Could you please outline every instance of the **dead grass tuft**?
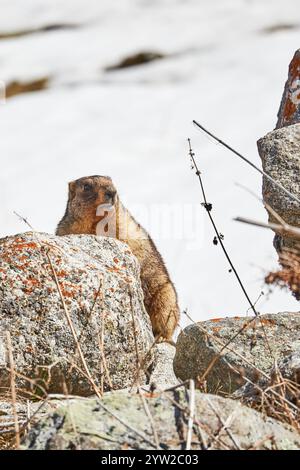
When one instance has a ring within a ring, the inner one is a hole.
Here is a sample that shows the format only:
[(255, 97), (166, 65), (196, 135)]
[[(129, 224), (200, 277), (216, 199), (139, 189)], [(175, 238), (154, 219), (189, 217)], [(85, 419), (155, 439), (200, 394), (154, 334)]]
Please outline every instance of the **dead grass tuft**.
[(298, 301), (300, 298), (300, 256), (299, 251), (294, 250), (290, 250), (284, 249), (280, 255), (279, 260), (282, 268), (279, 270), (268, 274), (265, 279), (265, 282), (270, 285), (270, 284), (279, 286), (281, 288), (289, 288)]

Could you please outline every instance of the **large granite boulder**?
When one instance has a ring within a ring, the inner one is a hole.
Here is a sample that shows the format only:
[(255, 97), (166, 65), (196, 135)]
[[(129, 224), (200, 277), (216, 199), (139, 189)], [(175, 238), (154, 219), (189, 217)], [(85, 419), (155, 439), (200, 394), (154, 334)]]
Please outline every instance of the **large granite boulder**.
[[(258, 370), (269, 373), (273, 366), (275, 360), (300, 349), (300, 314), (296, 313), (261, 314), (258, 318), (237, 317), (217, 319), (201, 322), (190, 325), (183, 330), (178, 338), (174, 363), (175, 374), (182, 380), (186, 380), (192, 378), (201, 385), (200, 381), (210, 365), (217, 358), (213, 366), (205, 377), (207, 388), (211, 393), (222, 392), (232, 393), (243, 384), (243, 376), (252, 379), (257, 376)], [(224, 349), (222, 347), (227, 344), (229, 345)]]
[[(95, 392), (87, 373), (87, 368), (96, 386), (105, 389), (118, 389), (128, 387), (137, 380), (137, 369), (140, 383), (148, 381), (146, 371), (153, 359), (153, 336), (150, 321), (143, 304), (143, 294), (140, 283), (138, 263), (126, 244), (110, 238), (87, 235), (56, 236), (31, 232), (0, 239), (0, 391), (5, 392), (9, 386), (9, 354), (6, 331), (10, 333), (17, 380), (18, 393), (27, 390), (40, 396), (44, 391), (88, 395)], [(74, 337), (74, 332), (80, 345), (81, 358)], [(85, 369), (82, 358), (87, 363)]]
[[(281, 102), (276, 129), (265, 136), (258, 141), (258, 148), (264, 171), (291, 193), (300, 199), (300, 48), (296, 52), (290, 64), (288, 76)], [(287, 223), (293, 226), (300, 227), (300, 205), (298, 201), (292, 198), (265, 177), (263, 179), (263, 198), (267, 206), (269, 217), (269, 221), (278, 223), (278, 219), (274, 217), (274, 214), (269, 210), (268, 206), (275, 210), (282, 219)], [(274, 245), (279, 254), (281, 253), (284, 248), (291, 249), (298, 247), (300, 241), (299, 238), (289, 233), (282, 234), (277, 231), (274, 240)]]
[(22, 445), (23, 449), (37, 450), (74, 449), (82, 450), (87, 449), (121, 450), (128, 449), (185, 449), (189, 439), (192, 449), (285, 449), (300, 449), (300, 438), (297, 432), (273, 419), (267, 417), (230, 399), (195, 392), (195, 421), (188, 439), (188, 418), (193, 396), (186, 390), (178, 389), (161, 393), (152, 393), (146, 392), (131, 394), (121, 391), (105, 393), (102, 400), (90, 398), (70, 399), (33, 426)]

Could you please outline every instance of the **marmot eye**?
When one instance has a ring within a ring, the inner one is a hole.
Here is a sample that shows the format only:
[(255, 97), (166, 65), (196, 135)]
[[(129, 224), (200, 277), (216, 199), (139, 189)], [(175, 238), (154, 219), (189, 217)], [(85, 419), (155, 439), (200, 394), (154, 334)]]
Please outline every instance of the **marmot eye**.
[(86, 191), (90, 191), (92, 189), (92, 185), (88, 183), (85, 183), (83, 187), (83, 190)]
[(106, 191), (105, 194), (105, 198), (106, 200), (110, 200), (111, 198), (111, 201), (114, 197), (114, 192), (110, 191)]

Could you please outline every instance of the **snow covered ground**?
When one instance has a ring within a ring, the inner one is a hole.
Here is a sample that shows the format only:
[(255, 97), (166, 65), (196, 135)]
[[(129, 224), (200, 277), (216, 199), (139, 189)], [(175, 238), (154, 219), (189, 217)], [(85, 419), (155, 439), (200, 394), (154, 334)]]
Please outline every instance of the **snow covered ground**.
[[(196, 119), (260, 165), (255, 141), (274, 128), (289, 62), (299, 45), (300, 33), (299, 0), (21, 0), (0, 0), (0, 34), (63, 23), (78, 27), (25, 35), (0, 41), (0, 80), (8, 83), (14, 79), (27, 80), (48, 76), (51, 80), (48, 90), (16, 96), (0, 106), (0, 153), (1, 163), (0, 186), (0, 237), (27, 230), (12, 212), (16, 211), (27, 217), (37, 230), (53, 232), (66, 207), (67, 181), (90, 174), (111, 175), (124, 202), (154, 237), (177, 287), (181, 306), (196, 320), (246, 313), (248, 306), (219, 248), (212, 243), (213, 233), (202, 207), (198, 183), (190, 168), (186, 137), (191, 138), (203, 176), (209, 201), (213, 202), (215, 216), (228, 249), (254, 301), (265, 290), (257, 306), (261, 312), (297, 310), (299, 305), (288, 293), (275, 290), (269, 296), (262, 280), (267, 271), (276, 267), (276, 256), (272, 247), (272, 233), (239, 224), (231, 220), (238, 215), (266, 221), (266, 214), (260, 202), (235, 184), (239, 182), (261, 195), (261, 178), (252, 169), (199, 132), (190, 122)], [(112, 72), (105, 71), (106, 67), (114, 64), (128, 55), (145, 50), (166, 54), (166, 58), (148, 64)], [(170, 223), (159, 224), (159, 217)]]

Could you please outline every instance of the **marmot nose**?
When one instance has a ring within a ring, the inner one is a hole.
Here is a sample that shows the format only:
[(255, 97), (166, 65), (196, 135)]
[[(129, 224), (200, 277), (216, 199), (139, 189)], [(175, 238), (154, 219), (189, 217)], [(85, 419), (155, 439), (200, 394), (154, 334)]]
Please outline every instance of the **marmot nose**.
[(114, 204), (115, 199), (115, 195), (116, 193), (112, 191), (106, 191), (104, 197), (105, 195), (105, 202), (112, 204)]

